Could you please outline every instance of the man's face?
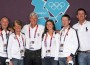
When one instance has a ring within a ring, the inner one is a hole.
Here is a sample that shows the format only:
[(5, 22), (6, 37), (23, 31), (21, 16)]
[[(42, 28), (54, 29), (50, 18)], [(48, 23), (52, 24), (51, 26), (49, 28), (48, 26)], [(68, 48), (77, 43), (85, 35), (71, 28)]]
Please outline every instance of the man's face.
[(80, 11), (78, 11), (77, 17), (79, 21), (80, 22), (84, 22), (86, 17), (86, 15), (84, 11), (82, 10)]
[(36, 16), (31, 16), (30, 19), (30, 23), (34, 25), (36, 25), (38, 20)]
[(69, 25), (70, 21), (70, 19), (69, 21), (67, 17), (62, 17), (62, 23), (64, 27), (67, 27)]
[(7, 29), (9, 22), (7, 18), (2, 18), (1, 21), (1, 25), (3, 29)]

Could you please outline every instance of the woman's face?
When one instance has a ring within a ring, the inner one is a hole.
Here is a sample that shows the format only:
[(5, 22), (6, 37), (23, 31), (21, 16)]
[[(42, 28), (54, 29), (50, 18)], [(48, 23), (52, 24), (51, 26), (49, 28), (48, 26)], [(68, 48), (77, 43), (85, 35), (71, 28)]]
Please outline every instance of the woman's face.
[(7, 29), (9, 22), (7, 18), (2, 18), (1, 21), (1, 25), (3, 29)]
[(47, 29), (49, 30), (53, 30), (53, 26), (52, 22), (48, 21), (46, 25)]
[(21, 26), (16, 23), (15, 22), (14, 30), (15, 28), (15, 32), (21, 32)]

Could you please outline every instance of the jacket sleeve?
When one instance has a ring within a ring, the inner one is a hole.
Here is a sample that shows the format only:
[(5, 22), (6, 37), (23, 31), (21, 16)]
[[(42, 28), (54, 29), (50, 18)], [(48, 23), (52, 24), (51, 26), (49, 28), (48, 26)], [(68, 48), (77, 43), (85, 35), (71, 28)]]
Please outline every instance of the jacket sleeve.
[(72, 33), (72, 40), (71, 38), (72, 42), (71, 44), (72, 44), (71, 50), (71, 54), (75, 55), (76, 52), (78, 48), (78, 41), (75, 29)]
[(59, 51), (60, 43), (60, 35), (58, 34), (57, 33), (55, 37), (56, 43), (55, 53), (55, 57), (54, 60), (58, 60)]
[(42, 59), (45, 57), (46, 51), (44, 43), (44, 37), (42, 40), (41, 46), (42, 44), (42, 48), (41, 53)]
[(7, 50), (8, 55), (8, 59), (12, 59), (12, 36), (10, 35), (9, 37)]

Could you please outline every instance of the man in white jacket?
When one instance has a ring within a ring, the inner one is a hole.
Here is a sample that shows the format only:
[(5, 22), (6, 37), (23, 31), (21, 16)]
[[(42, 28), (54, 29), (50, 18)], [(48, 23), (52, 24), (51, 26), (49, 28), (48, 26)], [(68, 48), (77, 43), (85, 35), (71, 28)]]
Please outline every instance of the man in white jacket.
[(71, 28), (69, 24), (70, 24), (70, 16), (66, 14), (62, 16), (62, 21), (63, 27), (61, 31), (60, 32), (60, 42), (59, 55), (59, 65), (66, 65), (71, 61), (73, 61), (73, 56), (74, 56), (76, 51), (78, 47), (78, 44), (76, 32), (73, 28)]
[(41, 46), (42, 34), (44, 30), (44, 26), (40, 25), (37, 24), (38, 20), (38, 15), (34, 12), (33, 12), (29, 14), (31, 15), (29, 17), (30, 23), (24, 26), (22, 30), (22, 31), (25, 35), (26, 39), (26, 47), (25, 56), (25, 60), (24, 64), (27, 65), (41, 65), (42, 64), (41, 61), (42, 63), (41, 58)]

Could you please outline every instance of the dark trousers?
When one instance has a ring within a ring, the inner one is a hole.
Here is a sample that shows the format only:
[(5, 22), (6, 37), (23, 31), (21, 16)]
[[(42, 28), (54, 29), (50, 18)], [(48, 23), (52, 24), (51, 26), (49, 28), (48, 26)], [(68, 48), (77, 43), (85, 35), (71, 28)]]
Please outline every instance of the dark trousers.
[(26, 48), (24, 60), (24, 65), (42, 65), (41, 54), (41, 50), (32, 51), (27, 49)]
[(54, 57), (46, 57), (42, 59), (42, 65), (58, 65), (58, 61), (54, 60)]
[(67, 60), (67, 58), (65, 57), (63, 58), (59, 58), (59, 65), (68, 65)]
[(7, 58), (3, 57), (0, 57), (0, 65), (6, 65), (5, 61), (6, 61)]
[(12, 61), (13, 65), (23, 65), (23, 60), (12, 58)]
[[(59, 56), (59, 65), (68, 65), (67, 61), (67, 57), (60, 58)], [(73, 57), (72, 61), (73, 59), (73, 62), (75, 62), (75, 58)], [(74, 65), (75, 65), (75, 64), (74, 63)]]

